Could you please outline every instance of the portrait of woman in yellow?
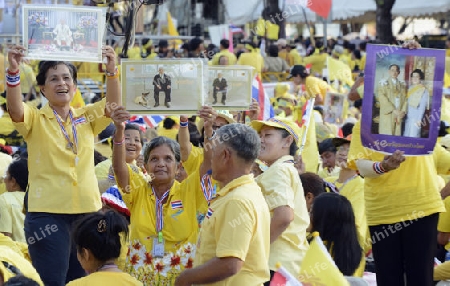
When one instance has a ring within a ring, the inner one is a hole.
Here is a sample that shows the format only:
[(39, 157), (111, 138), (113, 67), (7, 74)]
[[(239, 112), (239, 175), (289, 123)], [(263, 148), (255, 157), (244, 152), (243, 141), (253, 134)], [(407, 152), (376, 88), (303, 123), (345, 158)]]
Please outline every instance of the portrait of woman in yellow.
[[(113, 160), (113, 167), (117, 183), (123, 194), (123, 199), (131, 214), (129, 251), (127, 255), (125, 270), (146, 285), (172, 285), (179, 274), (186, 268), (192, 268), (195, 250), (199, 230), (197, 218), (197, 210), (207, 210), (208, 202), (212, 195), (212, 187), (210, 177), (206, 176), (211, 164), (211, 148), (205, 148), (203, 165), (180, 183), (174, 179), (179, 170), (181, 157), (179, 144), (175, 141), (165, 137), (155, 137), (147, 146), (144, 152), (144, 158), (145, 166), (152, 179), (149, 184), (134, 167), (126, 164), (124, 143), (124, 122), (129, 119), (130, 115), (123, 107), (119, 107), (112, 116), (116, 129), (114, 137)], [(211, 145), (211, 141), (214, 137), (212, 126), (215, 119), (214, 110), (210, 107), (205, 107), (198, 113), (205, 122), (205, 146)]]

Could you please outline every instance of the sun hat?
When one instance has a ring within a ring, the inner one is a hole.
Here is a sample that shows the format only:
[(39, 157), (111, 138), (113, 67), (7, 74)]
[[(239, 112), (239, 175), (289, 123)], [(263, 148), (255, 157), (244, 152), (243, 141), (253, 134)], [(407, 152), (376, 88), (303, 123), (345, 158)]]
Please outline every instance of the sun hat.
[[(232, 114), (227, 110), (217, 110), (217, 117), (220, 117), (226, 120), (228, 124), (236, 123), (236, 121), (234, 119)], [(200, 119), (197, 124), (197, 127), (200, 133), (201, 133), (204, 125), (204, 120), (202, 119)]]
[(291, 120), (284, 118), (278, 117), (274, 117), (265, 121), (261, 121), (255, 120), (250, 123), (253, 129), (254, 129), (259, 133), (264, 126), (268, 126), (283, 129), (290, 133), (289, 134), (293, 136), (294, 139), (297, 144), (299, 143), (299, 138), (302, 132), (300, 128), (296, 123)]

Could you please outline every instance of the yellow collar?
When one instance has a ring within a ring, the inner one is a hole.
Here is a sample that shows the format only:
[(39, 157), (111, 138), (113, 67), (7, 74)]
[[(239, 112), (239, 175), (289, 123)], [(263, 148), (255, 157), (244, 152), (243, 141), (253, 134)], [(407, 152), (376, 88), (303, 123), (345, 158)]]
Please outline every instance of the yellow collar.
[(234, 189), (240, 186), (254, 182), (254, 179), (253, 174), (248, 174), (250, 175), (244, 175), (240, 177), (235, 179), (229, 183), (217, 193), (217, 196), (221, 196), (222, 197), (226, 195)]

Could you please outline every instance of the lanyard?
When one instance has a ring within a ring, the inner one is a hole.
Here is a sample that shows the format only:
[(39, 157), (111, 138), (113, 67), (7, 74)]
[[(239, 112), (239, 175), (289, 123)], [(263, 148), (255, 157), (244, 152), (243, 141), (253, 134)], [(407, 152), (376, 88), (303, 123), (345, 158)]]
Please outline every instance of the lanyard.
[[(339, 189), (339, 192), (343, 189), (345, 185), (358, 176), (360, 175), (356, 174), (346, 180)], [(338, 180), (338, 179), (333, 183), (336, 184)]]
[(165, 192), (161, 197), (159, 200), (155, 192), (153, 188), (152, 187), (152, 191), (155, 197), (156, 203), (156, 229), (158, 233), (158, 236), (159, 242), (162, 242), (162, 238), (163, 220), (163, 201), (168, 197), (170, 190), (170, 189)]
[(77, 154), (77, 145), (78, 141), (77, 137), (77, 133), (74, 120), (73, 119), (72, 111), (69, 111), (69, 115), (71, 122), (73, 135), (74, 139), (74, 143), (71, 142), (69, 135), (64, 126), (60, 117), (56, 112), (54, 109), (53, 112), (57, 120), (61, 130), (68, 143), (68, 145), (67, 146), (71, 148), (74, 154)]

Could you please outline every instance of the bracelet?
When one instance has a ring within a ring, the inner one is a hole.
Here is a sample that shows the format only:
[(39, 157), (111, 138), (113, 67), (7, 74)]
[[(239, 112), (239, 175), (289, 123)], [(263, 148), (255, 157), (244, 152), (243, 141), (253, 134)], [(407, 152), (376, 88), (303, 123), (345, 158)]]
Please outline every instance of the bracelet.
[(121, 142), (117, 142), (114, 140), (113, 139), (113, 144), (116, 145), (121, 145), (125, 142), (125, 138), (123, 138)]
[(214, 130), (211, 137), (207, 137), (207, 140), (211, 141), (215, 138), (216, 134), (216, 133)]
[(6, 76), (6, 83), (8, 87), (15, 87), (20, 85), (20, 73), (18, 72), (14, 74), (6, 73), (5, 78)]
[(388, 172), (382, 167), (382, 166), (381, 162), (375, 162), (373, 165), (373, 170), (378, 174), (383, 174)]
[(6, 70), (6, 74), (11, 75), (11, 76), (18, 75), (20, 73), (20, 69), (16, 70), (18, 71), (12, 72), (10, 71), (8, 67)]
[(180, 127), (188, 127), (189, 123), (188, 121), (181, 121), (180, 123)]
[(116, 66), (114, 71), (113, 73), (109, 73), (106, 69), (105, 72), (106, 76), (109, 78), (115, 78), (119, 76), (119, 71), (117, 66)]

